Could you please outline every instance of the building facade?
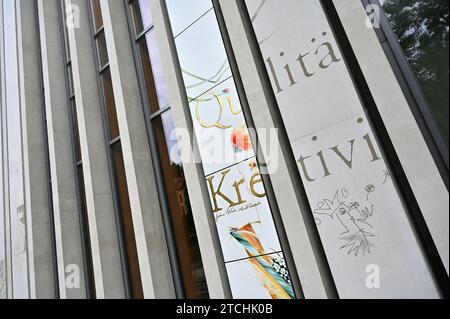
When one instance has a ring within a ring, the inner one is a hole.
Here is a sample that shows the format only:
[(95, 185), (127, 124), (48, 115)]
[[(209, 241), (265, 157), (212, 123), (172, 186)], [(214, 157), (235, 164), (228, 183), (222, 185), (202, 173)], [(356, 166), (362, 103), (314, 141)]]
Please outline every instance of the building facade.
[(448, 1), (342, 0), (0, 0), (1, 87), (0, 118), (0, 299), (45, 298), (56, 299), (189, 298), (311, 299), (344, 298), (447, 298), (448, 294), (449, 230), (448, 155)]

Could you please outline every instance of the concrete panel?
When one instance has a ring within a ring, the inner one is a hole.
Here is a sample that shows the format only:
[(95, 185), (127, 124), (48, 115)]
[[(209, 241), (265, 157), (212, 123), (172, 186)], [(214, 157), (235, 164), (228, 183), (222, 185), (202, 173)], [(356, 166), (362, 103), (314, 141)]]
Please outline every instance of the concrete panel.
[(125, 170), (126, 174), (137, 249), (143, 288), (145, 298), (171, 298), (175, 296), (171, 271), (157, 192), (144, 117), (135, 67), (128, 26), (124, 5), (122, 1), (101, 1), (102, 14), (109, 57), (111, 74), (117, 113)]
[(46, 133), (44, 129), (44, 104), (42, 92), (42, 82), (40, 66), (39, 35), (36, 26), (37, 9), (34, 2), (28, 1), (19, 1), (18, 23), (20, 27), (19, 48), (19, 68), (21, 79), (22, 117), (25, 187), (25, 199), (28, 222), (31, 228), (28, 234), (29, 257), (30, 281), (30, 298), (55, 298), (56, 292), (54, 253), (52, 239), (53, 226), (51, 218), (52, 211), (49, 199), (49, 173), (47, 169), (46, 148)]
[(72, 65), (73, 79), (77, 112), (84, 177), (86, 200), (92, 250), (94, 261), (94, 278), (97, 298), (122, 298), (126, 297), (122, 259), (126, 256), (121, 256), (117, 222), (113, 199), (111, 181), (108, 165), (107, 145), (102, 124), (102, 116), (99, 91), (95, 61), (96, 57), (92, 43), (92, 34), (90, 26), (89, 2), (85, 0), (65, 0), (65, 7), (74, 6), (80, 14), (79, 19), (79, 28), (68, 28), (69, 43)]
[[(55, 224), (60, 296), (62, 298), (86, 298), (86, 292), (82, 246), (82, 241), (80, 231), (80, 222), (77, 199), (72, 150), (69, 116), (65, 106), (67, 102), (65, 79), (65, 67), (63, 57), (63, 46), (61, 32), (59, 25), (59, 14), (56, 0), (37, 1), (38, 7), (40, 30), (43, 81), (46, 113), (52, 186), (53, 207), (55, 218)], [(65, 270), (68, 265), (76, 265), (80, 271), (80, 283), (79, 288), (66, 288), (66, 275)]]

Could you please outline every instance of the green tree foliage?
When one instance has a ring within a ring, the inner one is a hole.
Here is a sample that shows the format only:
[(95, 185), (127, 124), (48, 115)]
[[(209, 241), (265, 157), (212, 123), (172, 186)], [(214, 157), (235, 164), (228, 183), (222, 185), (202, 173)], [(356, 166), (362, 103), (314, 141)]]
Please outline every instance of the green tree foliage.
[(422, 87), (424, 93), (428, 100), (436, 119), (439, 123), (448, 142), (449, 138), (449, 0), (382, 0), (382, 5), (406, 55)]

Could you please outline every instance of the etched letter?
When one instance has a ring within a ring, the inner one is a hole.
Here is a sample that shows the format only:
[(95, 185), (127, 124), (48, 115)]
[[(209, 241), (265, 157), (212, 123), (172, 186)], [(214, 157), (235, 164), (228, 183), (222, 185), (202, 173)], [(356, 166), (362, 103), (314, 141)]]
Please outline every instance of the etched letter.
[(255, 189), (255, 185), (263, 182), (260, 173), (256, 173), (258, 174), (253, 175), (251, 179), (250, 186), (251, 191), (253, 195), (259, 198), (263, 198), (267, 195), (264, 193), (265, 194), (258, 193)]
[(353, 156), (354, 144), (355, 140), (352, 140), (348, 142), (351, 144), (351, 148), (350, 159), (347, 159), (341, 152), (337, 146), (330, 148), (332, 150), (336, 153), (349, 168), (352, 169), (353, 161)]
[(305, 177), (308, 182), (313, 182), (317, 179), (312, 179), (309, 175), (306, 167), (305, 162), (307, 159), (311, 158), (311, 156), (305, 157), (301, 156), (299, 160), (297, 161), (299, 162), (301, 166)]
[[(337, 57), (331, 44), (332, 43), (326, 42), (319, 46), (315, 53), (317, 55), (321, 47), (326, 47), (328, 50), (328, 54), (323, 58), (319, 64), (320, 68), (325, 69), (327, 68), (333, 63), (341, 61), (341, 59), (337, 58)], [(326, 65), (325, 60), (329, 57), (331, 57), (331, 62), (327, 64)]]
[(213, 181), (215, 177), (216, 176), (212, 176), (207, 179), (210, 187), (211, 194), (213, 201), (214, 205), (214, 209), (213, 212), (215, 213), (221, 210), (223, 208), (219, 208), (218, 205), (216, 196), (220, 196), (221, 197), (230, 204), (230, 208), (240, 204), (236, 203), (235, 203), (228, 197), (221, 192), (221, 188), (224, 182), (225, 178), (231, 170), (226, 170), (221, 173), (222, 177), (221, 181), (216, 192), (214, 189)]

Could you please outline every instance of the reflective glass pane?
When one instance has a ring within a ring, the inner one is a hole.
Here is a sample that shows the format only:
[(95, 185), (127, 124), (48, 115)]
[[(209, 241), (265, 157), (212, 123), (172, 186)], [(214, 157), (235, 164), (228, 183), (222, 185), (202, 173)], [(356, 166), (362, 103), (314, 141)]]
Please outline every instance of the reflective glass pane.
[(115, 100), (110, 71), (109, 67), (102, 73), (101, 77), (102, 81), (107, 114), (108, 119), (109, 131), (110, 134), (109, 139), (112, 140), (116, 138), (120, 135), (118, 125), (116, 109)]
[(150, 106), (151, 113), (157, 112), (161, 108), (167, 107), (170, 105), (165, 77), (157, 44), (155, 32), (152, 30), (143, 38), (138, 42), (138, 46), (140, 55), (141, 63), (145, 79), (146, 89)]
[(449, 139), (449, 18), (449, 2), (445, 0), (429, 0), (425, 1), (409, 0), (380, 0), (394, 31), (418, 80), (427, 99), (436, 120), (441, 128), (448, 143)]
[(174, 36), (176, 36), (185, 29), (192, 24), (204, 14), (209, 10), (213, 9), (212, 1), (210, 0), (166, 0), (167, 8), (169, 12), (171, 19), (171, 23)]
[(231, 72), (222, 38), (215, 15), (214, 11), (211, 11), (203, 17), (178, 37), (175, 39), (184, 80), (189, 100), (194, 99), (222, 82), (231, 76)]
[(150, 9), (150, 0), (134, 0), (131, 5), (131, 9), (135, 30), (135, 34), (138, 35), (144, 30), (149, 27), (153, 24), (153, 20)]
[[(82, 218), (83, 226), (86, 232), (85, 236), (89, 239), (89, 229), (87, 213), (87, 207), (85, 190), (84, 177), (84, 173), (83, 166), (81, 165), (77, 167), (77, 171), (79, 183), (80, 197), (80, 202)], [(86, 240), (86, 244), (88, 245), (87, 250), (90, 255), (91, 250), (90, 245), (90, 240)], [(90, 275), (92, 275), (92, 271), (89, 271)], [(88, 263), (91, 265), (91, 262)]]
[(69, 86), (69, 96), (72, 97), (70, 96), (74, 95), (74, 90), (73, 77), (72, 68), (72, 64), (70, 63), (67, 67), (68, 80)]
[(158, 146), (165, 182), (165, 188), (171, 216), (172, 225), (176, 242), (179, 261), (179, 265), (181, 269), (186, 297), (190, 299), (204, 298), (208, 298), (208, 291), (195, 228), (182, 165), (179, 155), (179, 150), (177, 146), (176, 137), (174, 132), (175, 126), (173, 122), (171, 111), (163, 113), (158, 119), (154, 120), (154, 129), (156, 134)]
[(94, 25), (97, 31), (99, 29), (103, 26), (103, 22), (101, 10), (100, 0), (91, 0), (92, 4), (92, 10), (94, 21)]
[(100, 66), (101, 67), (105, 66), (108, 62), (109, 61), (107, 47), (106, 41), (105, 34), (104, 32), (101, 32), (96, 39), (98, 58), (98, 59)]
[(125, 234), (126, 247), (127, 251), (127, 259), (129, 266), (130, 276), (133, 293), (133, 298), (143, 299), (143, 295), (139, 264), (138, 259), (132, 216), (129, 198), (128, 188), (127, 184), (121, 144), (116, 142), (112, 147), (113, 159), (118, 189), (118, 194), (119, 198), (123, 229)]
[(66, 61), (69, 61), (71, 57), (70, 54), (70, 50), (68, 33), (66, 15), (66, 10), (65, 3), (63, 2), (61, 2), (62, 6), (62, 11), (63, 9), (64, 14), (61, 14), (61, 16), (63, 20), (64, 25), (63, 30), (63, 32), (65, 47)]
[(81, 155), (81, 150), (79, 132), (77, 115), (76, 104), (74, 99), (70, 99), (70, 106), (72, 114), (73, 126), (73, 133), (75, 138), (75, 142), (76, 162), (80, 162), (82, 158)]

